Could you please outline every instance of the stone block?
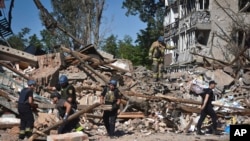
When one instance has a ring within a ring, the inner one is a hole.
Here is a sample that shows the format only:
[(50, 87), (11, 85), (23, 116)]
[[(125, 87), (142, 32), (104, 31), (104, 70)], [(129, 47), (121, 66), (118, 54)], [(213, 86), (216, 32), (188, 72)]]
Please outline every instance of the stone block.
[(223, 91), (225, 86), (230, 86), (234, 80), (234, 78), (229, 75), (222, 70), (220, 69), (216, 69), (218, 70), (212, 71), (210, 70), (205, 73), (205, 78), (207, 78), (207, 81), (214, 80), (216, 83), (217, 81), (217, 85), (216, 88), (221, 91)]
[(51, 135), (47, 136), (47, 141), (89, 141), (88, 136), (88, 135), (82, 132), (74, 132), (70, 133), (60, 134), (55, 135)]

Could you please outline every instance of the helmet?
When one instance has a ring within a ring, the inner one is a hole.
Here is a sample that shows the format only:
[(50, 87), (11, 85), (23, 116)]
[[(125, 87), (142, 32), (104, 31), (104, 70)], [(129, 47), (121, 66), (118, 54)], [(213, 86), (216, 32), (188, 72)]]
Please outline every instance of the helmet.
[(28, 86), (35, 85), (36, 85), (36, 81), (34, 80), (28, 80), (27, 83)]
[(50, 97), (51, 98), (57, 97), (59, 100), (61, 97), (61, 95), (57, 92), (55, 92), (51, 94)]
[(158, 41), (162, 43), (164, 42), (164, 37), (163, 36), (159, 36)]
[(111, 84), (115, 86), (117, 85), (117, 81), (115, 80), (110, 80), (109, 84)]
[(61, 75), (59, 79), (59, 84), (63, 84), (68, 82), (68, 80), (67, 76), (63, 75)]

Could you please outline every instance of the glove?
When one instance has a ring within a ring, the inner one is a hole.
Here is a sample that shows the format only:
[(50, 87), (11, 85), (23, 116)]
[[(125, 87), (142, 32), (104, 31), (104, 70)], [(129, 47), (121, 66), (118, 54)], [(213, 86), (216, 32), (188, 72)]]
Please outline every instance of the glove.
[(119, 108), (117, 104), (116, 103), (112, 105), (112, 109), (111, 110), (113, 111), (118, 109)]
[(68, 118), (68, 114), (66, 113), (63, 118), (63, 119), (65, 122)]

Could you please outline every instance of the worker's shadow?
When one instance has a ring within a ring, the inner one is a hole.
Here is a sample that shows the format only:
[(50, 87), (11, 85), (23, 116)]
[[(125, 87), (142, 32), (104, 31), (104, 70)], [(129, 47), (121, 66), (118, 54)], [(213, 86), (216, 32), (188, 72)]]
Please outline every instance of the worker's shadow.
[(126, 135), (130, 135), (134, 134), (134, 132), (128, 131), (124, 132), (126, 131), (118, 130), (116, 130), (115, 132), (115, 136), (120, 137)]

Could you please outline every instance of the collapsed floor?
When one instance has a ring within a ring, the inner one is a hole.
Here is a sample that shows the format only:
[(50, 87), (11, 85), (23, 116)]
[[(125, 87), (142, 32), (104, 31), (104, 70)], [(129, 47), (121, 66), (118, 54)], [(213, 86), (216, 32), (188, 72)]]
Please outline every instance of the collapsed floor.
[[(215, 95), (214, 108), (219, 118), (219, 130), (228, 133), (225, 129), (228, 125), (235, 124), (250, 124), (250, 95), (249, 91), (250, 87), (250, 73), (249, 68), (242, 69), (241, 74), (237, 76), (234, 68), (230, 66), (224, 67), (205, 67), (201, 65), (196, 65), (191, 64), (180, 67), (170, 68), (165, 72), (162, 80), (158, 82), (154, 82), (152, 78), (152, 72), (148, 69), (142, 66), (133, 67), (129, 60), (116, 60), (109, 58), (92, 51), (72, 51), (63, 46), (60, 46), (61, 53), (55, 53), (42, 56), (32, 56), (27, 59), (27, 56), (22, 56), (18, 54), (13, 54), (14, 50), (5, 53), (2, 49), (0, 60), (1, 75), (0, 76), (0, 100), (1, 112), (0, 125), (1, 129), (6, 131), (13, 130), (12, 133), (18, 134), (18, 127), (20, 122), (16, 106), (16, 102), (18, 98), (18, 94), (22, 88), (26, 86), (27, 79), (32, 78), (37, 80), (38, 84), (34, 95), (35, 101), (39, 106), (39, 111), (36, 115), (35, 130), (34, 134), (41, 136), (46, 136), (50, 134), (54, 134), (52, 129), (47, 135), (43, 131), (59, 122), (55, 112), (51, 112), (54, 107), (49, 98), (51, 91), (46, 88), (54, 86), (57, 82), (59, 75), (64, 74), (68, 76), (70, 81), (76, 88), (79, 111), (87, 109), (81, 116), (81, 120), (80, 124), (84, 127), (86, 133), (93, 138), (98, 135), (102, 135), (106, 132), (101, 119), (103, 110), (110, 108), (106, 106), (99, 106), (89, 110), (89, 106), (99, 102), (99, 97), (103, 88), (111, 78), (119, 81), (119, 89), (123, 97), (118, 118), (116, 127), (121, 131), (126, 132), (139, 132), (149, 135), (155, 133), (164, 133), (168, 132), (181, 133), (193, 133), (199, 116), (201, 100), (201, 96), (191, 91), (198, 86), (207, 87), (207, 83), (211, 80), (215, 80), (218, 84), (214, 91)], [(211, 123), (208, 116), (203, 125), (203, 129), (208, 130)], [(2, 57), (5, 56), (18, 56), (20, 59), (14, 60), (8, 57)], [(64, 57), (65, 52), (70, 55)]]

